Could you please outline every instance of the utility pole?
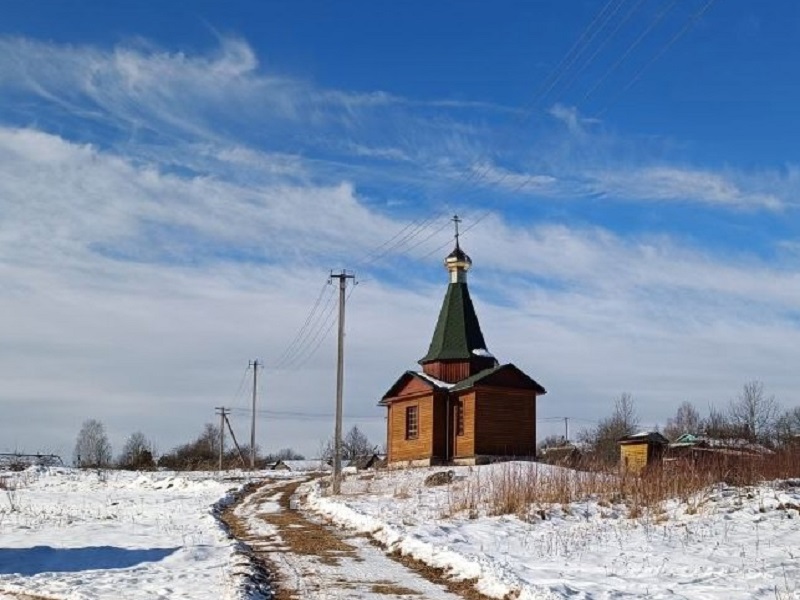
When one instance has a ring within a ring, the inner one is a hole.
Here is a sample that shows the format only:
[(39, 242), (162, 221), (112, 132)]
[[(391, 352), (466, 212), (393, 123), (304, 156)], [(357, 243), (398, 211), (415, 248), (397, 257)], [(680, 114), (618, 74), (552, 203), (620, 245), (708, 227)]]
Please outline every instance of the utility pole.
[(216, 407), (216, 412), (220, 417), (220, 424), (219, 453), (218, 471), (222, 471), (223, 467), (224, 447), (224, 435), (225, 423), (227, 419), (227, 409), (223, 407)]
[(241, 449), (238, 443), (233, 430), (229, 418), (228, 420), (229, 409), (224, 416), (224, 420), (227, 425), (229, 433), (231, 434), (232, 440), (237, 450), (243, 468), (246, 468), (247, 464)]
[(333, 494), (340, 494), (341, 474), (342, 424), (344, 364), (344, 337), (345, 315), (345, 304), (346, 300), (345, 293), (348, 279), (355, 279), (355, 274), (343, 270), (337, 274), (331, 273), (331, 280), (338, 279), (339, 283), (338, 343), (337, 362), (336, 401), (336, 413), (334, 443), (334, 451)]
[(565, 427), (565, 443), (569, 443), (569, 417), (564, 417)]
[(250, 445), (250, 466), (251, 470), (255, 470), (256, 454), (256, 445), (255, 441), (256, 437), (255, 431), (256, 419), (257, 388), (258, 378), (258, 371), (260, 364), (257, 358), (249, 364), (253, 367), (252, 410)]

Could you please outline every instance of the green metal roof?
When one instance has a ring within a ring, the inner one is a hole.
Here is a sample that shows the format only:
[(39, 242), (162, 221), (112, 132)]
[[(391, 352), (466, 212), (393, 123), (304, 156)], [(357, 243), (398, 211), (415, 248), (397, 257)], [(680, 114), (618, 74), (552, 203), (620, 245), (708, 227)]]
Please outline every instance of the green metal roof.
[(431, 343), (427, 355), (418, 362), (422, 364), (439, 360), (465, 360), (471, 358), (474, 350), (487, 348), (485, 343), (466, 282), (454, 282), (449, 284), (440, 312)]

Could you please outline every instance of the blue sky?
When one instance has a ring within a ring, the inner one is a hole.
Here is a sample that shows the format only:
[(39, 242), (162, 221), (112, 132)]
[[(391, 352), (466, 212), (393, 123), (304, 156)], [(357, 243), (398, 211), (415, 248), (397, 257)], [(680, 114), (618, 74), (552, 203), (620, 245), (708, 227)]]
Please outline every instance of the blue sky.
[[(139, 2), (8, 2), (0, 32), (0, 275), (7, 284), (0, 294), (2, 400), (12, 417), (0, 426), (0, 448), (69, 452), (81, 420), (91, 415), (106, 421), (116, 445), (135, 428), (153, 436), (163, 451), (195, 434), (220, 404), (245, 402), (236, 385), (243, 365), (257, 356), (273, 367), (302, 326), (330, 268), (354, 268), (362, 280), (351, 298), (348, 329), (348, 423), (359, 423), (379, 442), (384, 432), (377, 398), (426, 351), (447, 278), (439, 262), (452, 233), (446, 218), (456, 211), (464, 217), (464, 245), (476, 262), (471, 283), (490, 351), (528, 371), (551, 391), (541, 403), (542, 416), (599, 419), (620, 392), (632, 392), (644, 424), (663, 422), (684, 399), (723, 407), (747, 379), (761, 379), (786, 407), (795, 406), (800, 278), (797, 208), (800, 84), (796, 38), (800, 5), (787, 1), (754, 4), (738, 0), (588, 0), (584, 2), (347, 2)], [(269, 448), (292, 445), (312, 454), (331, 427), (326, 419), (333, 395), (333, 339), (321, 337), (318, 352), (264, 374), (265, 411), (261, 444)], [(318, 329), (326, 331), (329, 296), (324, 292)]]

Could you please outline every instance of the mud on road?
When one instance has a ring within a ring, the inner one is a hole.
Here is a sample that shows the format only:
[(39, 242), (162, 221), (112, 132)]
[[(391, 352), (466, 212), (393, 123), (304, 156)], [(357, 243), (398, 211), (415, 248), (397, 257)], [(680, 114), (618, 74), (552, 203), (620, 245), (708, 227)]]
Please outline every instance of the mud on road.
[(235, 536), (251, 548), (253, 559), (269, 578), (275, 600), (331, 600), (335, 599), (376, 600), (408, 599), (421, 600), (489, 600), (474, 589), (473, 582), (458, 582), (447, 579), (441, 571), (399, 554), (390, 554), (366, 536), (338, 528), (302, 510), (297, 494), (300, 487), (309, 478), (298, 478), (290, 480), (267, 481), (254, 488), (224, 514), (223, 518)]

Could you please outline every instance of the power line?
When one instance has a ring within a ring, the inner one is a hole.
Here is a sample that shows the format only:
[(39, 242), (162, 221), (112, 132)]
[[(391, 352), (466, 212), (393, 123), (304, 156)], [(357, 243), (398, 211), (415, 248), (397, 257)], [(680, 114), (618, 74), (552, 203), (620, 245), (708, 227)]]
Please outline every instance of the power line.
[[(531, 115), (540, 101), (547, 97), (572, 69), (572, 75), (562, 87), (562, 93), (594, 60), (641, 6), (643, 0), (636, 1), (618, 22), (585, 59), (586, 53), (590, 51), (595, 40), (609, 25), (626, 4), (628, 0), (608, 0), (552, 71), (541, 83), (523, 110), (520, 120), (524, 121)], [(276, 363), (276, 368), (292, 368), (306, 363), (315, 353), (333, 327), (332, 312), (333, 289), (327, 301), (323, 303), (324, 286), (299, 331)], [(393, 252), (408, 252), (425, 244), (443, 230), (447, 223), (426, 234), (437, 220), (446, 213), (442, 210), (438, 210), (427, 216), (418, 217), (405, 225), (391, 237), (365, 254), (356, 265), (364, 268), (372, 265)], [(676, 4), (678, 0), (671, 0), (649, 25), (587, 92), (582, 101), (587, 100), (630, 55)], [(714, 0), (710, 0), (634, 77), (622, 91), (633, 85), (645, 69), (662, 55), (710, 7)], [(492, 163), (482, 166), (474, 160), (467, 169), (462, 170), (462, 186), (470, 184), (476, 185), (489, 176)], [(476, 226), (491, 214), (491, 210), (486, 210), (469, 226), (465, 229), (465, 233)], [(525, 187), (534, 178), (531, 173), (512, 189), (512, 194)], [(511, 172), (506, 169), (492, 184), (497, 186), (510, 176)], [(421, 260), (447, 246), (449, 241), (416, 258)]]
[(244, 388), (244, 386), (250, 366), (249, 363), (245, 368), (243, 372), (236, 392), (230, 405), (235, 406)]
[(276, 366), (281, 364), (285, 360), (295, 347), (298, 342), (307, 329), (321, 301), (328, 286), (324, 283), (316, 299), (303, 324), (296, 335), (276, 362)]
[(334, 313), (336, 309), (335, 293), (332, 292), (330, 301), (327, 307), (327, 312), (324, 317), (319, 321), (319, 325), (308, 339), (307, 344), (299, 350), (292, 360), (282, 366), (282, 369), (291, 370), (297, 369), (305, 365), (315, 354), (318, 349), (324, 341), (335, 323)]
[[(579, 76), (585, 70), (616, 35), (619, 31), (638, 10), (643, 5), (646, 0), (637, 0), (613, 29), (609, 35), (603, 37), (600, 43), (592, 54), (576, 71), (562, 88), (561, 92), (562, 96), (565, 92)], [(622, 7), (623, 2), (618, 8)]]
[[(298, 411), (287, 411), (262, 409), (255, 412), (258, 418), (268, 418), (272, 420), (297, 420), (304, 421), (329, 420), (335, 417), (335, 413), (317, 413)], [(354, 415), (346, 414), (342, 416), (349, 420), (386, 420), (386, 415)], [(244, 418), (249, 417), (251, 411), (243, 409), (230, 409), (231, 416), (238, 418)]]
[[(628, 0), (608, 0), (580, 35), (573, 45), (534, 93), (533, 97), (523, 109), (523, 114), (518, 121), (524, 122), (533, 112), (540, 101), (550, 93), (570, 68), (574, 66), (594, 40)], [(423, 244), (436, 235), (445, 225), (414, 244), (408, 245), (413, 239), (417, 237), (436, 220), (447, 213), (439, 209), (431, 217), (417, 219), (406, 225), (391, 238), (368, 253), (355, 264), (359, 267), (368, 267), (392, 252), (402, 250), (406, 252)], [(474, 185), (487, 178), (491, 165), (483, 166), (474, 160), (461, 174), (466, 175), (460, 186)], [(508, 177), (508, 173), (503, 173), (495, 184), (497, 185)], [(596, 53), (590, 57), (589, 61), (593, 60)], [(579, 68), (585, 68), (586, 63)], [(619, 25), (612, 35), (617, 31)]]
[[(607, 21), (606, 11), (610, 9), (615, 0), (609, 0), (595, 16), (569, 50), (562, 58), (550, 74), (540, 84), (535, 91), (532, 98), (523, 108), (523, 114), (517, 121), (517, 125), (524, 123), (530, 116), (540, 101), (549, 94), (564, 74), (577, 60), (591, 41), (602, 29)], [(481, 173), (475, 178), (471, 177), (475, 171), (473, 162), (471, 176), (467, 178), (463, 185), (471, 183), (474, 185), (483, 180), (491, 169), (491, 165), (486, 165)], [(496, 184), (502, 181), (509, 175), (505, 173)], [(603, 18), (603, 24), (596, 28), (596, 24)], [(518, 126), (515, 131), (519, 130)]]
[(645, 71), (649, 68), (671, 47), (696, 24), (705, 13), (709, 10), (716, 0), (709, 0), (694, 13), (690, 17), (685, 23), (683, 27), (671, 38), (638, 70), (627, 84), (621, 87), (608, 103), (604, 106), (602, 110), (598, 111), (595, 116), (599, 117), (606, 113), (609, 108), (619, 97), (639, 80)]
[(309, 347), (314, 345), (318, 338), (326, 323), (328, 323), (335, 309), (335, 294), (333, 288), (326, 283), (326, 285), (330, 291), (324, 307), (317, 314), (314, 318), (311, 325), (301, 337), (301, 341), (296, 345), (294, 350), (285, 359), (275, 366), (276, 369), (289, 369), (297, 365), (298, 361), (305, 361), (305, 356)]
[[(373, 264), (380, 259), (389, 254), (395, 251), (399, 251), (403, 245), (408, 243), (415, 238), (420, 235), (434, 223), (438, 219), (446, 214), (444, 210), (439, 210), (431, 216), (417, 221), (421, 221), (412, 230), (393, 244), (381, 252), (377, 254), (370, 259), (356, 264), (359, 267), (367, 267)], [(417, 245), (404, 248), (406, 252)]]
[(650, 24), (628, 47), (625, 51), (582, 97), (578, 104), (582, 105), (628, 57), (634, 49), (636, 49), (639, 45), (655, 28), (674, 7), (679, 0), (670, 0), (668, 4), (657, 14), (655, 18)]

